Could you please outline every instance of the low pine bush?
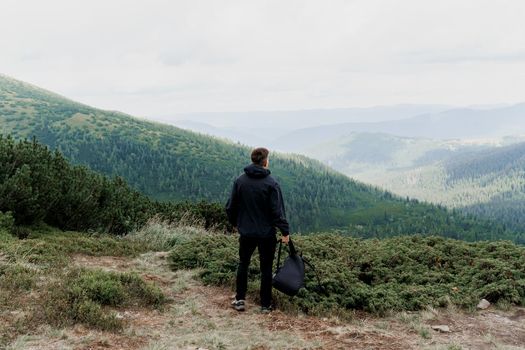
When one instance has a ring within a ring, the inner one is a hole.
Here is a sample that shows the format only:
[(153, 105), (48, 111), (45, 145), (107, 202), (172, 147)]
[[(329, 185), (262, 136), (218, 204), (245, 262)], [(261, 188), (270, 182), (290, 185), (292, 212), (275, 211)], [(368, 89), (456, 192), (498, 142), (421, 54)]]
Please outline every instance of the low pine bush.
[(31, 231), (27, 239), (20, 239), (0, 227), (0, 315), (8, 315), (12, 312), (21, 316), (11, 322), (8, 318), (4, 318), (0, 324), (0, 349), (20, 335), (30, 333), (42, 325), (47, 324), (63, 327), (80, 323), (90, 327), (105, 330), (122, 330), (123, 322), (116, 312), (126, 308), (161, 308), (166, 300), (160, 289), (144, 280), (136, 274), (107, 272), (99, 270), (87, 270), (75, 268), (72, 257), (77, 254), (124, 256), (136, 256), (147, 248), (142, 243), (104, 234), (85, 234), (73, 232), (62, 232), (44, 225), (36, 227), (28, 227)]
[(4, 289), (13, 292), (28, 291), (35, 286), (37, 274), (35, 270), (25, 266), (18, 264), (0, 264), (0, 286)]
[(44, 296), (44, 302), (40, 311), (34, 314), (57, 326), (64, 326), (76, 323), (82, 323), (95, 328), (106, 330), (117, 330), (122, 328), (122, 321), (117, 318), (115, 313), (107, 307), (144, 306), (152, 306), (156, 308), (162, 307), (166, 300), (164, 295), (159, 288), (145, 282), (137, 274), (107, 272), (100, 270), (91, 270), (77, 269), (71, 271), (66, 275), (50, 286)]
[(152, 306), (159, 307), (164, 301), (164, 296), (158, 288), (146, 283), (137, 274), (107, 272), (100, 270), (75, 270), (65, 278), (68, 282), (67, 293), (70, 300), (89, 299), (101, 305), (116, 306), (128, 306), (133, 305)]
[[(290, 306), (308, 313), (341, 312), (349, 310), (363, 310), (374, 313), (383, 314), (389, 311), (420, 310), (428, 306), (443, 307), (451, 304), (472, 309), (482, 297), (493, 303), (509, 303), (515, 305), (525, 305), (525, 248), (505, 241), (471, 243), (438, 237), (404, 236), (381, 240), (365, 240), (331, 234), (318, 234), (294, 237), (297, 248), (315, 265), (321, 277), (322, 290), (318, 288), (313, 272), (307, 268), (306, 288), (292, 301)], [(202, 281), (209, 284), (234, 286), (237, 263), (237, 237), (217, 234), (205, 236), (197, 236), (174, 247), (169, 258), (172, 269), (183, 269), (200, 268)], [(252, 289), (257, 288), (255, 281), (258, 273), (258, 256), (254, 256), (249, 273)], [(277, 300), (289, 305), (288, 300), (277, 295)]]
[[(156, 201), (132, 188), (121, 177), (109, 178), (93, 171), (84, 166), (73, 165), (58, 151), (52, 151), (35, 139), (18, 141), (9, 136), (0, 135), (0, 221), (0, 231), (5, 228), (9, 231), (13, 224), (23, 227), (44, 223), (64, 230), (104, 232), (119, 235), (124, 235), (143, 226), (151, 217), (160, 216), (163, 221), (177, 222), (188, 215), (197, 220), (201, 221), (206, 229), (218, 229), (225, 230), (230, 228), (222, 205), (217, 203), (199, 202), (200, 203), (184, 202), (174, 203)], [(22, 228), (15, 231), (20, 238), (27, 238), (28, 230)]]

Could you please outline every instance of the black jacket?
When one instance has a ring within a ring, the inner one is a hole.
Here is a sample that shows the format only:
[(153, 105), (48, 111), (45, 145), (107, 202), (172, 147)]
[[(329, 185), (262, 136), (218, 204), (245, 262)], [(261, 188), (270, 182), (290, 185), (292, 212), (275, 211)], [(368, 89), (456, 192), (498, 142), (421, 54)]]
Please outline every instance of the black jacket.
[(278, 228), (284, 236), (289, 235), (289, 225), (285, 217), (285, 209), (281, 190), (279, 185), (275, 179), (271, 176), (269, 170), (254, 164), (252, 164), (244, 168), (245, 173), (235, 180), (230, 198), (226, 205), (226, 212), (229, 220), (232, 225), (237, 227), (240, 234), (247, 237), (270, 237), (276, 235), (276, 228)]

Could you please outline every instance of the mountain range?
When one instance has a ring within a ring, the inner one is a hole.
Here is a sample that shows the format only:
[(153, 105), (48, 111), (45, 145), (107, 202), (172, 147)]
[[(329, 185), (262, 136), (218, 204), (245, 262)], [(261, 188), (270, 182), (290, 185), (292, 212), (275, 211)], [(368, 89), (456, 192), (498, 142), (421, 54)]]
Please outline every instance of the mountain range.
[[(508, 106), (457, 108), (414, 116), (407, 114), (404, 119), (397, 119), (363, 122), (353, 122), (324, 125), (325, 120), (319, 120), (317, 126), (297, 129), (276, 137), (266, 135), (266, 144), (275, 149), (302, 154), (316, 159), (354, 179), (383, 188), (398, 195), (436, 203), (503, 222), (508, 226), (525, 232), (524, 212), (521, 208), (525, 205), (525, 192), (522, 187), (521, 151), (525, 137), (525, 104)], [(224, 137), (240, 140), (240, 136), (224, 134), (225, 130), (218, 131), (202, 127), (201, 132), (211, 134), (223, 133)], [(469, 174), (461, 179), (457, 179), (457, 173)], [(348, 121), (356, 117), (350, 115)], [(251, 140), (242, 138), (242, 142)]]
[(198, 123), (212, 125), (216, 127), (231, 130), (256, 132), (259, 130), (272, 129), (278, 132), (295, 130), (299, 128), (309, 128), (321, 125), (329, 125), (353, 122), (380, 122), (404, 119), (420, 115), (445, 111), (454, 107), (446, 105), (433, 105), (402, 104), (398, 105), (355, 108), (337, 108), (294, 110), (233, 112), (194, 113), (176, 114), (157, 118), (164, 122), (194, 121)]
[[(56, 148), (75, 164), (83, 164), (98, 172), (112, 176), (122, 176), (131, 186), (156, 199), (173, 201), (190, 200), (204, 200), (224, 202), (228, 196), (233, 179), (241, 173), (243, 168), (249, 161), (249, 148), (175, 127), (143, 120), (118, 112), (99, 110), (70, 100), (50, 92), (5, 76), (0, 76), (0, 122), (2, 133), (18, 138), (34, 137), (52, 148)], [(520, 238), (514, 233), (503, 229), (500, 225), (450, 212), (441, 207), (400, 198), (389, 193), (350, 179), (317, 161), (300, 155), (271, 154), (272, 173), (282, 183), (288, 214), (293, 230), (305, 232), (337, 229), (356, 234), (381, 237), (403, 233), (435, 233), (457, 238), (469, 239)]]
[[(243, 120), (238, 120), (226, 113), (209, 114), (192, 114), (165, 118), (166, 122), (170, 122), (184, 128), (215, 136), (222, 137), (250, 145), (263, 143), (274, 149), (286, 152), (302, 152), (306, 149), (321, 143), (331, 142), (354, 133), (380, 133), (403, 137), (436, 139), (440, 140), (461, 139), (497, 138), (505, 136), (525, 134), (525, 125), (522, 121), (525, 116), (525, 103), (508, 106), (457, 108), (435, 105), (407, 105), (361, 109), (347, 109), (307, 111), (269, 112), (237, 113)], [(231, 122), (226, 126), (219, 119), (228, 117)], [(184, 117), (189, 118), (193, 116), (197, 119), (178, 119)]]

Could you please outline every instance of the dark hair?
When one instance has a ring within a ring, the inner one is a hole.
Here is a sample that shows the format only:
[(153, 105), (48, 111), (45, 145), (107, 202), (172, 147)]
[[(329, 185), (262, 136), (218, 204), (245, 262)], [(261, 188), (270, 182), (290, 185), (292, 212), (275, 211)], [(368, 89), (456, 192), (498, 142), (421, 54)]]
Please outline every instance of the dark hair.
[(257, 165), (264, 166), (266, 160), (268, 159), (269, 151), (268, 149), (260, 147), (253, 150), (251, 154), (251, 159), (253, 163)]

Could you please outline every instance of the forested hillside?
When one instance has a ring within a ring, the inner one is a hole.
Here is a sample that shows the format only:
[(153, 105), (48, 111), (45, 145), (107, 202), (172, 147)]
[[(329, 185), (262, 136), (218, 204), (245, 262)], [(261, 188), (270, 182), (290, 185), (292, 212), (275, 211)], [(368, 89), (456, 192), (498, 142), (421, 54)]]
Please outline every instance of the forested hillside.
[[(121, 113), (98, 110), (66, 99), (46, 91), (6, 77), (0, 77), (0, 122), (3, 134), (11, 134), (16, 138), (35, 137), (52, 148), (56, 148), (76, 164), (83, 164), (94, 170), (110, 176), (120, 175), (134, 188), (152, 197), (162, 200), (202, 199), (220, 202), (225, 202), (234, 178), (239, 175), (249, 158), (249, 149), (165, 125), (140, 120)], [(399, 199), (390, 194), (348, 179), (317, 162), (304, 157), (273, 155), (271, 162), (272, 172), (282, 184), (292, 229), (296, 231), (312, 231), (328, 229), (339, 229), (367, 236), (389, 236), (402, 233), (434, 233), (464, 239), (489, 239), (504, 238), (519, 239), (515, 233), (503, 230), (499, 225), (449, 212), (440, 207)]]
[[(385, 172), (389, 172), (428, 165), (463, 153), (493, 148), (496, 141), (491, 140), (466, 142), (459, 140), (439, 140), (424, 138), (403, 137), (381, 133), (352, 133), (325, 143), (313, 144), (301, 152), (332, 166), (336, 170), (365, 182), (385, 177)], [(512, 142), (506, 139), (498, 142)]]
[(314, 145), (302, 152), (329, 165), (335, 169), (355, 179), (378, 186), (399, 195), (448, 206), (479, 217), (501, 222), (506, 226), (519, 231), (525, 231), (525, 182), (524, 178), (525, 160), (525, 145), (523, 136), (510, 136), (492, 139), (454, 140), (442, 140), (402, 137), (380, 133), (352, 133), (329, 142)]
[(521, 231), (525, 231), (525, 142), (514, 145), (464, 153), (454, 155), (436, 163), (390, 173), (382, 179), (382, 186), (397, 193), (449, 206), (480, 217), (500, 221), (510, 228)]

